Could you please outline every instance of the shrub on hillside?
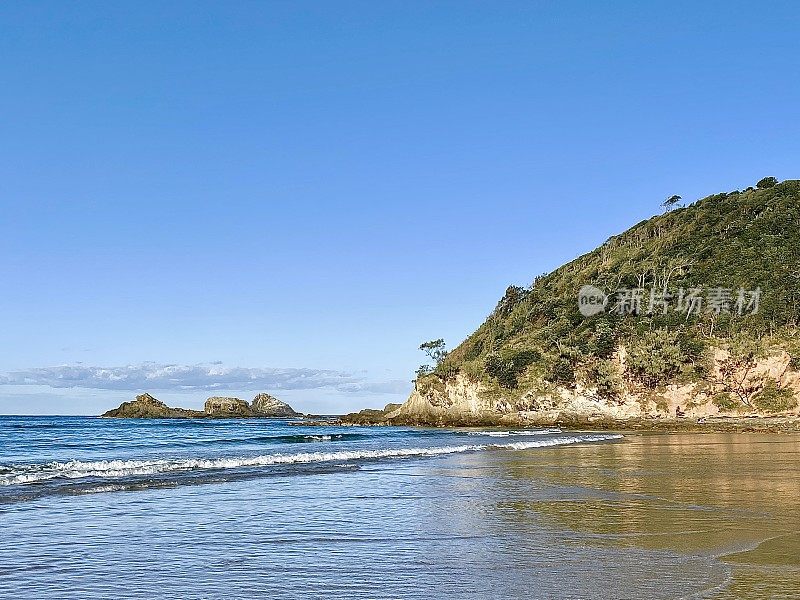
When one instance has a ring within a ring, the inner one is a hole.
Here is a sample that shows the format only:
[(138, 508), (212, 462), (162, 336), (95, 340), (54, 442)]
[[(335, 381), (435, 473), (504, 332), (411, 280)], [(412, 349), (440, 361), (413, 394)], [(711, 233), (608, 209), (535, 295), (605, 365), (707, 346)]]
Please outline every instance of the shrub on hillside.
[(757, 189), (768, 189), (773, 187), (778, 184), (778, 180), (774, 177), (766, 177), (762, 179), (757, 183)]
[(666, 330), (657, 330), (646, 333), (639, 338), (632, 341), (628, 350), (628, 359), (627, 363), (632, 376), (647, 387), (654, 388), (667, 383), (679, 373), (684, 362), (684, 356), (679, 346), (677, 333)]
[(597, 356), (603, 358), (607, 358), (615, 351), (617, 343), (616, 334), (610, 325), (605, 321), (599, 321), (595, 328), (592, 342), (589, 349)]
[(533, 349), (528, 349), (512, 353), (505, 357), (495, 353), (491, 354), (485, 359), (484, 368), (487, 375), (496, 379), (499, 385), (507, 389), (515, 389), (518, 384), (518, 378), (520, 374), (524, 372), (527, 367), (541, 358), (540, 353)]
[(575, 383), (575, 373), (573, 363), (568, 357), (560, 356), (554, 361), (549, 370), (546, 378), (552, 383), (557, 384), (570, 386)]
[(599, 396), (606, 399), (615, 399), (622, 393), (623, 385), (619, 370), (616, 363), (610, 360), (600, 360), (595, 363), (589, 371), (590, 385), (594, 385)]
[(797, 407), (798, 401), (794, 394), (793, 390), (780, 387), (775, 380), (771, 379), (765, 383), (763, 388), (758, 394), (753, 397), (752, 404), (758, 409), (767, 412), (783, 412)]
[(742, 408), (742, 404), (731, 394), (726, 392), (719, 392), (712, 397), (712, 403), (722, 410), (727, 411), (733, 411)]

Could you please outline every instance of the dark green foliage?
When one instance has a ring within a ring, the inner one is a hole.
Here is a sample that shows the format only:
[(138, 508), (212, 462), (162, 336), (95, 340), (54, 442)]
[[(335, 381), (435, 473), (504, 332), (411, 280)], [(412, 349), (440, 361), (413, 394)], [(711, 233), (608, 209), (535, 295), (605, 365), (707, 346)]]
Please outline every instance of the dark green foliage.
[(602, 360), (595, 363), (591, 368), (589, 372), (590, 384), (594, 385), (599, 396), (606, 399), (615, 399), (620, 395), (623, 386), (621, 376), (616, 364), (612, 361), (608, 360)]
[(524, 298), (527, 293), (525, 289), (519, 286), (512, 285), (507, 288), (505, 293), (495, 310), (495, 313), (499, 315), (509, 315), (513, 310)]
[(433, 369), (430, 365), (422, 364), (416, 371), (416, 376), (419, 378), (424, 377), (432, 373)]
[(445, 381), (455, 376), (460, 371), (460, 364), (454, 361), (446, 361), (449, 354), (445, 347), (445, 342), (442, 338), (422, 343), (419, 348), (435, 363), (433, 367), (429, 365), (421, 365), (416, 372), (418, 379), (426, 377), (428, 375), (433, 374), (443, 381)]
[(444, 381), (450, 380), (458, 374), (461, 366), (446, 362), (437, 365), (433, 372), (434, 374)]
[(766, 412), (782, 412), (793, 409), (797, 406), (798, 402), (792, 390), (787, 388), (781, 388), (775, 380), (770, 379), (765, 384), (762, 390), (753, 398), (752, 402), (755, 407)]
[(575, 371), (572, 361), (565, 357), (559, 357), (553, 363), (547, 375), (547, 379), (552, 383), (568, 386), (572, 386), (575, 382)]
[(464, 358), (468, 361), (473, 360), (481, 356), (483, 349), (484, 344), (482, 338), (477, 338), (467, 345), (466, 352)]
[(513, 367), (513, 365), (509, 365), (506, 369), (501, 372), (497, 379), (500, 386), (509, 389), (516, 389), (518, 386), (518, 381), (516, 373)]
[(419, 349), (425, 353), (431, 359), (435, 362), (437, 366), (441, 364), (448, 354), (445, 348), (445, 344), (444, 340), (440, 338), (440, 339), (429, 341), (424, 343), (419, 346)]
[(527, 349), (515, 352), (511, 355), (511, 359), (514, 364), (516, 369), (521, 372), (533, 363), (538, 362), (541, 358), (541, 353), (534, 349)]
[(617, 344), (617, 337), (616, 333), (606, 320), (600, 320), (594, 328), (594, 333), (590, 347), (590, 351), (599, 357), (604, 358), (608, 357), (615, 351)]
[(499, 385), (507, 389), (515, 389), (517, 386), (517, 375), (514, 364), (512, 360), (502, 358), (497, 354), (491, 354), (486, 359), (484, 365), (485, 371), (488, 376), (497, 380)]
[(662, 329), (647, 333), (636, 339), (631, 340), (628, 351), (628, 365), (630, 372), (636, 379), (647, 387), (652, 388), (665, 384), (676, 376), (680, 372), (685, 359), (678, 342), (678, 334)]
[(502, 359), (499, 354), (494, 353), (487, 356), (484, 363), (485, 372), (491, 377), (498, 378), (503, 372), (509, 368), (507, 362)]
[(778, 180), (774, 177), (766, 177), (762, 179), (757, 183), (757, 189), (768, 189), (773, 187), (778, 184)]
[(727, 411), (731, 411), (739, 409), (743, 406), (734, 396), (726, 392), (721, 392), (716, 394), (712, 398), (712, 403), (714, 404), (722, 410)]
[(539, 352), (532, 349), (510, 353), (508, 356), (502, 356), (498, 354), (491, 354), (487, 356), (484, 365), (484, 369), (487, 375), (497, 380), (499, 385), (507, 389), (515, 389), (518, 385), (518, 378), (520, 374), (524, 372), (527, 367), (540, 360), (541, 356)]
[(693, 361), (700, 360), (703, 356), (706, 350), (707, 346), (705, 341), (697, 335), (687, 331), (680, 331), (677, 336), (677, 342), (681, 352), (686, 359)]

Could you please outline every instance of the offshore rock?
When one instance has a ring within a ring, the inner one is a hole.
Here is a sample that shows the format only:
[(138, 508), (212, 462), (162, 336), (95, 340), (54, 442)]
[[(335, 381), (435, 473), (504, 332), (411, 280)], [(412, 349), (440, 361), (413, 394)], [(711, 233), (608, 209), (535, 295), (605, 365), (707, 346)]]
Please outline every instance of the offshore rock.
[(110, 410), (103, 414), (102, 417), (123, 418), (201, 418), (206, 416), (204, 412), (179, 408), (173, 408), (168, 406), (147, 393), (145, 393), (137, 396), (135, 400), (122, 403), (118, 408)]
[(266, 393), (258, 393), (251, 403), (250, 408), (257, 416), (270, 417), (293, 417), (300, 416), (300, 413), (296, 412), (291, 406)]
[(247, 402), (238, 398), (228, 397), (211, 397), (206, 400), (204, 407), (204, 411), (208, 416), (222, 418), (248, 417), (253, 416), (253, 412)]
[(101, 417), (130, 418), (237, 418), (300, 417), (304, 415), (297, 412), (289, 405), (266, 393), (261, 393), (256, 396), (251, 404), (238, 398), (230, 397), (211, 397), (206, 400), (203, 411), (169, 407), (148, 393), (144, 393), (137, 396), (135, 400), (122, 403), (118, 408), (107, 411)]

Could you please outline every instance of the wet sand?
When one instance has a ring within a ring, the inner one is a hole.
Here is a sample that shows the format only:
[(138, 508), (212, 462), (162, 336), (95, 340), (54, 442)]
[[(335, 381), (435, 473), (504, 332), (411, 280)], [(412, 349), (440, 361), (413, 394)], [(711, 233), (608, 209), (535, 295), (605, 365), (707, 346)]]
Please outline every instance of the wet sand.
[(517, 509), (534, 513), (555, 528), (566, 527), (597, 546), (676, 552), (703, 560), (713, 559), (725, 566), (729, 575), (723, 583), (712, 588), (703, 597), (723, 599), (800, 598), (800, 434), (752, 434), (627, 433), (624, 443), (571, 448), (568, 452), (545, 451), (521, 457), (507, 466), (516, 477), (544, 478), (553, 484), (591, 489), (594, 493), (584, 498), (547, 500), (518, 504)]

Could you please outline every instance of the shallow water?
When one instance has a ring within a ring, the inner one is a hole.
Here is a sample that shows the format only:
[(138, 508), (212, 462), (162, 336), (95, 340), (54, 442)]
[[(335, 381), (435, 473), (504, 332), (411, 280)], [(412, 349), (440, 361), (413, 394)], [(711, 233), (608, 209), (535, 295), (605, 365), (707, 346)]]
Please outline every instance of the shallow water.
[(281, 421), (116, 421), (82, 418), (0, 418), (0, 598), (302, 598), (322, 596), (337, 598), (748, 598), (800, 597), (799, 436), (727, 435), (625, 435), (527, 430), (458, 431), (394, 428), (298, 428)]

